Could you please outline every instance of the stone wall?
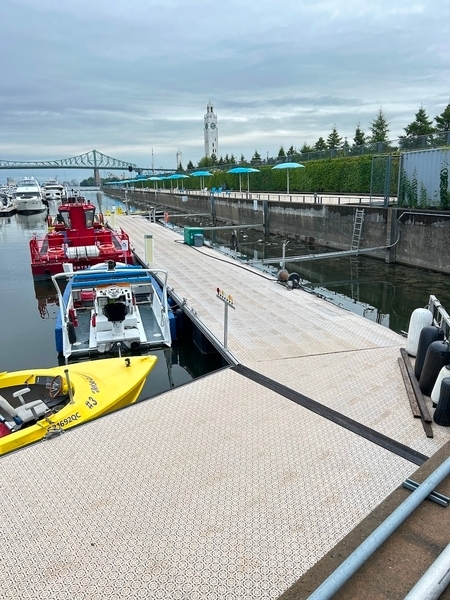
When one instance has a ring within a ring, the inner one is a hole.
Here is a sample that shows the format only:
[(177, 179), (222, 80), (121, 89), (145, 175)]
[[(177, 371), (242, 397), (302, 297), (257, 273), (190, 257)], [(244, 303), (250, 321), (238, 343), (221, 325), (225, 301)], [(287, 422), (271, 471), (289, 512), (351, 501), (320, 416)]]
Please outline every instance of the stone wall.
[[(256, 229), (269, 234), (276, 234), (301, 241), (313, 242), (318, 245), (338, 250), (349, 250), (351, 246), (356, 208), (364, 208), (364, 218), (361, 235), (360, 250), (364, 255), (364, 248), (381, 248), (367, 255), (386, 261), (450, 273), (450, 211), (424, 211), (380, 206), (354, 205), (336, 205), (258, 201), (256, 209), (254, 199), (239, 200), (222, 196), (213, 198), (189, 195), (186, 202), (181, 194), (159, 194), (139, 192), (128, 192), (128, 199), (147, 209), (151, 205), (188, 213), (214, 213), (218, 223), (254, 224)], [(124, 199), (123, 192), (107, 190), (109, 195)]]

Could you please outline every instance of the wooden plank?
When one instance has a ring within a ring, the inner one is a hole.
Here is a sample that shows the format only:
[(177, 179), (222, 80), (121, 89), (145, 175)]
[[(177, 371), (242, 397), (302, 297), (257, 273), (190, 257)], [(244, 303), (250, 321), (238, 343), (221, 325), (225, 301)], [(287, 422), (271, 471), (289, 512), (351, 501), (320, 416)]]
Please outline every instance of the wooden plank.
[(411, 407), (412, 413), (415, 418), (421, 418), (421, 414), (408, 374), (402, 357), (398, 357), (398, 362), (403, 379), (409, 402)]
[(400, 348), (400, 352), (412, 386), (421, 415), (422, 424), (427, 437), (433, 438), (433, 434), (431, 426), (432, 419), (427, 407), (423, 396), (416, 379), (407, 353), (405, 348)]

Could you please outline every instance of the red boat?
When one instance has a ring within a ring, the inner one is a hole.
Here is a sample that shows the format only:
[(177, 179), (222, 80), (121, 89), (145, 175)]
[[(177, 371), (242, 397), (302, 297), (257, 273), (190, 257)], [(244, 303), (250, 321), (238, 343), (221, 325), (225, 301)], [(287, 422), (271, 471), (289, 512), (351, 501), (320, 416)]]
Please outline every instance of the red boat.
[(49, 217), (49, 231), (42, 239), (35, 236), (30, 240), (31, 268), (34, 277), (47, 277), (64, 271), (63, 263), (70, 263), (74, 271), (85, 269), (93, 265), (110, 260), (127, 264), (134, 263), (129, 237), (123, 230), (113, 230), (104, 223), (102, 214), (96, 215), (96, 207), (82, 196), (70, 196), (59, 206), (57, 217)]

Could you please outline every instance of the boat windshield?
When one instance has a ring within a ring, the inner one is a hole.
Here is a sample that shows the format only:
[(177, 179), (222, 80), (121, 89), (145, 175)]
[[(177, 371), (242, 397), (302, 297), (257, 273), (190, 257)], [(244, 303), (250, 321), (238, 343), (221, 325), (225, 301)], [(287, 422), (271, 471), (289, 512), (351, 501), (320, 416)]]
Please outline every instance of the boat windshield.
[(37, 192), (18, 192), (17, 195), (18, 198), (27, 199), (35, 198), (38, 196)]
[(86, 227), (93, 227), (94, 220), (94, 216), (95, 210), (94, 208), (90, 209), (85, 210), (85, 213)]
[(66, 228), (71, 228), (70, 214), (69, 211), (65, 210), (60, 210), (58, 213), (57, 218), (57, 222), (59, 223), (63, 222)]

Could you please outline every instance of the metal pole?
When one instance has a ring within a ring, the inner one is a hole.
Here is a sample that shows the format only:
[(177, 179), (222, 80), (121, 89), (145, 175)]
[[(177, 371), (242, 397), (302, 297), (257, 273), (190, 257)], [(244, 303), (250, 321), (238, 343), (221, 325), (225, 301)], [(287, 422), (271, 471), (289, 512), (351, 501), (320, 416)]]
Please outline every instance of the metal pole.
[(436, 600), (439, 598), (450, 583), (450, 543), (444, 550), (422, 577), (414, 587), (407, 595), (404, 600)]
[(228, 304), (224, 302), (224, 349), (227, 350), (227, 338), (228, 320)]
[(70, 401), (70, 405), (74, 403), (73, 392), (72, 387), (70, 382), (69, 371), (70, 370), (66, 369), (64, 371), (66, 380), (68, 387), (68, 392)]
[(359, 568), (403, 522), (450, 472), (450, 457), (449, 457), (378, 527), (314, 592), (309, 596), (307, 600), (329, 600)]

